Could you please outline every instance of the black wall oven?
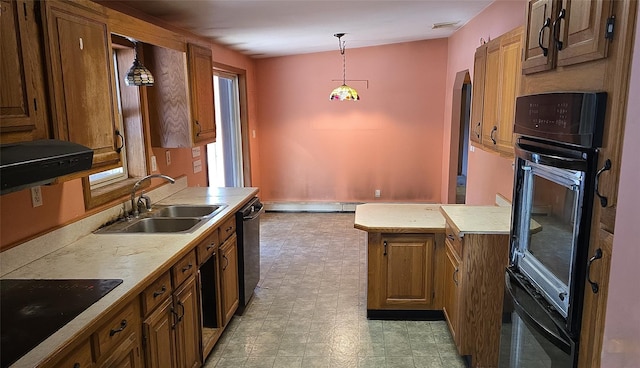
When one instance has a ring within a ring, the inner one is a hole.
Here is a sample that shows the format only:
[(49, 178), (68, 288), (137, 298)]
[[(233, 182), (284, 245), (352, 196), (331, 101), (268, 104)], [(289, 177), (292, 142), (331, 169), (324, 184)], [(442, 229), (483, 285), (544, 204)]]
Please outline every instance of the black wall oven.
[(597, 149), (601, 146), (606, 100), (606, 93), (571, 92), (567, 93), (550, 93), (517, 97), (514, 131), (518, 136), (515, 147), (515, 170), (511, 234), (510, 263), (505, 276), (506, 287), (505, 306), (501, 338), (500, 367), (576, 367), (585, 280), (588, 270), (588, 251), (594, 192), (597, 188)]

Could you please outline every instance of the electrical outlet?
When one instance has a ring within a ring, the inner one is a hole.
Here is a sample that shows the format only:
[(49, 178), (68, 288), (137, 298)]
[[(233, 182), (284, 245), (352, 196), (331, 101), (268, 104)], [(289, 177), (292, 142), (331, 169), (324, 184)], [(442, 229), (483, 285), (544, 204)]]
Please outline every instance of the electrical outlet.
[(374, 193), (375, 198), (380, 198), (381, 194), (381, 190), (380, 189), (376, 189)]
[(158, 170), (156, 158), (155, 154), (154, 156), (151, 156), (151, 171), (154, 172)]
[(166, 160), (166, 164), (167, 166), (171, 165), (171, 153), (170, 151), (166, 151), (165, 154)]
[(32, 206), (35, 208), (43, 205), (43, 200), (40, 186), (36, 186), (31, 188), (31, 190)]
[(193, 147), (192, 150), (192, 158), (195, 158), (200, 156), (201, 154), (201, 148), (199, 147)]

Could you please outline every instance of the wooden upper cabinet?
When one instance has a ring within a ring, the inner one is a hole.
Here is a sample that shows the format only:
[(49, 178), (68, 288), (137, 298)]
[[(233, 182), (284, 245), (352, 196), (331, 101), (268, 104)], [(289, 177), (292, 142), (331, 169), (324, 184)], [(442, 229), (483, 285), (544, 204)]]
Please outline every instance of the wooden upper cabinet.
[(526, 31), (524, 39), (524, 46), (522, 67), (524, 74), (526, 74), (554, 69), (555, 65), (556, 48), (553, 44), (553, 35), (552, 20), (557, 12), (557, 1), (551, 0), (530, 0), (528, 5)]
[(521, 27), (516, 30), (505, 34), (500, 40), (500, 74), (499, 109), (498, 128), (494, 135), (497, 142), (497, 149), (502, 153), (509, 155), (513, 155), (514, 148), (513, 129), (515, 117), (515, 101), (520, 89), (521, 73), (521, 55), (523, 31)]
[(48, 115), (44, 81), (44, 70), (41, 61), (41, 40), (39, 36), (35, 10), (36, 2), (23, 0), (15, 1), (1, 0), (0, 5), (0, 52), (2, 56), (0, 60), (0, 74), (2, 82), (0, 86), (0, 133), (2, 133), (2, 143), (48, 138)]
[(531, 0), (528, 5), (527, 22), (527, 35), (525, 39), (525, 48), (523, 66), (523, 73), (528, 74), (552, 69), (556, 66), (566, 66), (605, 58), (608, 52), (607, 25), (608, 19), (613, 15), (613, 1), (609, 0), (580, 1), (575, 0)]
[(498, 128), (499, 101), (500, 67), (500, 39), (498, 38), (487, 43), (487, 51), (485, 71), (485, 76), (483, 102), (482, 127), (482, 142), (485, 147), (495, 148), (497, 141), (495, 135)]
[(193, 141), (196, 143), (209, 143), (216, 140), (216, 130), (214, 108), (213, 75), (212, 54), (211, 49), (198, 46), (190, 43), (188, 47), (189, 65), (190, 85), (192, 108)]
[(483, 97), (484, 98), (485, 71), (487, 51), (487, 46), (482, 44), (476, 51), (474, 57), (474, 65), (472, 91), (471, 124), (471, 128), (470, 137), (471, 141), (480, 144), (482, 143)]
[(213, 90), (213, 72), (211, 50), (194, 45), (188, 44), (187, 53), (180, 51), (157, 46), (145, 45), (144, 52), (144, 62), (154, 76), (155, 82), (154, 86), (147, 89), (149, 105), (149, 114), (152, 133), (152, 146), (170, 148), (191, 147), (215, 141), (214, 99)]
[(122, 143), (117, 137), (115, 125), (116, 116), (115, 111), (116, 101), (110, 34), (105, 15), (95, 11), (74, 6), (68, 3), (47, 1), (42, 3), (44, 7), (45, 26), (45, 36), (47, 48), (47, 59), (50, 71), (50, 91), (54, 121), (54, 134), (56, 138), (66, 140), (84, 145), (94, 150), (93, 167), (120, 162), (120, 155), (116, 145)]

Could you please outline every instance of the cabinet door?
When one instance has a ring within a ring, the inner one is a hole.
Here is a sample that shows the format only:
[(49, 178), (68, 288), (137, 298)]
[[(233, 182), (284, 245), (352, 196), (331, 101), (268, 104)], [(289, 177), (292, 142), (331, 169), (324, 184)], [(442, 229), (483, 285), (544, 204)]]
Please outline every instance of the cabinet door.
[(612, 12), (613, 1), (607, 0), (580, 1), (576, 0), (563, 0), (561, 8), (558, 13), (560, 18), (563, 13), (565, 18), (560, 20), (559, 33), (559, 38), (562, 43), (562, 47), (558, 46), (557, 66), (563, 66), (568, 65), (605, 58), (607, 55), (609, 40), (605, 39), (605, 32), (607, 20)]
[(67, 140), (87, 146), (94, 150), (93, 167), (119, 162), (120, 158), (119, 150), (116, 150), (114, 81), (111, 57), (110, 33), (106, 23), (106, 16), (72, 6), (67, 3), (45, 2), (48, 50), (51, 73), (51, 91), (55, 120), (55, 134), (57, 138)]
[(515, 116), (515, 100), (520, 88), (521, 71), (522, 27), (516, 30), (508, 33), (500, 38), (500, 78), (498, 130), (493, 134), (497, 142), (497, 148), (500, 152), (513, 155), (513, 128)]
[[(0, 130), (3, 134), (2, 142), (28, 140), (47, 138), (47, 107), (45, 97), (43, 75), (43, 66), (40, 62), (40, 42), (34, 7), (34, 2), (2, 0), (0, 4), (0, 52), (2, 56), (0, 60), (0, 73), (2, 81), (0, 85)], [(5, 137), (6, 132), (11, 132), (12, 137), (7, 139), (8, 133)]]
[(189, 58), (191, 95), (192, 107), (193, 140), (197, 143), (209, 143), (215, 141), (216, 136), (216, 132), (214, 108), (213, 76), (212, 54), (211, 49), (189, 44), (188, 47)]
[(174, 297), (174, 303), (177, 315), (176, 334), (177, 344), (179, 348), (178, 359), (178, 367), (194, 368), (201, 365), (200, 356), (201, 358), (200, 347), (201, 335), (199, 313), (199, 304), (196, 281), (195, 277), (191, 277), (176, 293)]
[(136, 333), (131, 333), (128, 338), (103, 360), (99, 366), (102, 368), (142, 368), (142, 362), (140, 354), (140, 345)]
[(238, 307), (239, 301), (238, 269), (237, 246), (237, 238), (234, 233), (220, 248), (220, 254), (221, 282), (222, 324), (224, 326), (228, 323)]
[(486, 45), (481, 45), (476, 51), (474, 57), (474, 64), (472, 92), (471, 130), (470, 135), (470, 140), (479, 144), (482, 144), (482, 131), (483, 109), (483, 104), (485, 79), (485, 71), (487, 51)]
[(482, 136), (482, 142), (484, 146), (495, 149), (497, 142), (495, 134), (498, 128), (499, 111), (498, 108), (501, 103), (499, 99), (500, 71), (500, 39), (498, 38), (487, 43), (487, 49), (483, 103)]
[(451, 332), (453, 339), (457, 346), (459, 346), (459, 318), (461, 281), (460, 272), (460, 262), (453, 249), (450, 243), (446, 241), (445, 277), (444, 281), (445, 285), (445, 294), (443, 311)]
[(600, 366), (600, 353), (602, 350), (608, 292), (608, 287), (613, 240), (613, 234), (601, 229), (599, 229), (598, 240), (590, 248), (590, 256), (592, 257), (598, 254), (601, 258), (595, 257), (589, 268), (588, 278), (598, 285), (596, 293), (588, 282), (585, 286), (585, 291), (581, 332), (580, 340), (581, 346), (579, 357), (579, 367), (591, 367), (595, 368)]
[(61, 361), (57, 362), (55, 366), (62, 368), (89, 368), (93, 366), (93, 362), (90, 342), (87, 340), (62, 359)]
[(554, 67), (556, 52), (552, 39), (552, 23), (555, 18), (557, 1), (553, 0), (530, 0), (528, 4), (526, 30), (524, 38), (524, 49), (522, 67), (523, 74), (528, 74), (553, 69)]
[(143, 323), (143, 330), (145, 341), (144, 353), (147, 367), (177, 367), (176, 359), (177, 355), (177, 348), (175, 342), (175, 328), (177, 319), (175, 316), (175, 312), (173, 307), (172, 298), (167, 298)]
[(433, 236), (384, 236), (382, 240), (385, 253), (384, 281), (382, 297), (384, 298), (383, 305), (396, 308), (409, 307), (430, 306), (434, 298), (434, 252), (435, 244)]

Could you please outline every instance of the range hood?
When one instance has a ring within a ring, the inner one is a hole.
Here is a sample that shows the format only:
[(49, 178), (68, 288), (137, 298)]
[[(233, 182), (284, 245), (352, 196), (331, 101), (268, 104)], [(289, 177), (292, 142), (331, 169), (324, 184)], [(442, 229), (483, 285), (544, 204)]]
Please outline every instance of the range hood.
[(28, 187), (52, 183), (55, 178), (76, 172), (91, 169), (94, 150), (79, 144), (65, 141), (49, 139), (15, 143), (0, 145), (0, 195), (20, 190)]

